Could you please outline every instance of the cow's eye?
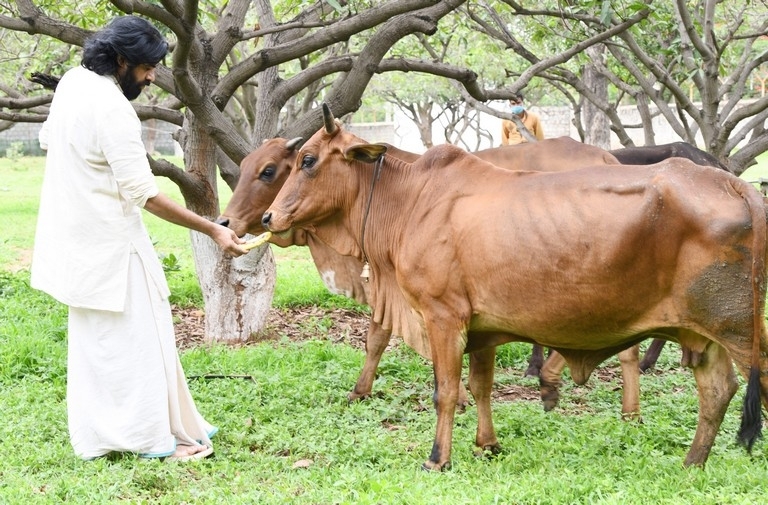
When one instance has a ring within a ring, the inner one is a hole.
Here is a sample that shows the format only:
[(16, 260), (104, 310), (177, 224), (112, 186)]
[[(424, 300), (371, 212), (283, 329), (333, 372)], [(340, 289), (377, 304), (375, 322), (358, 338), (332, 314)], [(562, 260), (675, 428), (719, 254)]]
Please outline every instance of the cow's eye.
[(306, 155), (302, 158), (301, 169), (308, 169), (313, 167), (316, 162), (316, 158), (310, 155)]
[(270, 165), (265, 168), (264, 168), (259, 176), (260, 179), (266, 181), (270, 181), (274, 179), (277, 170), (275, 166), (274, 165)]

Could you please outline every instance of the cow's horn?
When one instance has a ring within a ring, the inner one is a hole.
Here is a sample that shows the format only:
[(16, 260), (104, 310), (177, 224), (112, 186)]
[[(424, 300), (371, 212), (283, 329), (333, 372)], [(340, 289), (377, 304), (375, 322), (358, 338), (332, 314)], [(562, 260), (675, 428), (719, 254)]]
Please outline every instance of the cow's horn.
[(304, 139), (301, 137), (296, 137), (286, 142), (285, 148), (290, 151), (294, 150), (302, 141)]
[(327, 133), (331, 134), (335, 132), (337, 127), (335, 122), (334, 117), (325, 101), (322, 105), (324, 119), (324, 123)]

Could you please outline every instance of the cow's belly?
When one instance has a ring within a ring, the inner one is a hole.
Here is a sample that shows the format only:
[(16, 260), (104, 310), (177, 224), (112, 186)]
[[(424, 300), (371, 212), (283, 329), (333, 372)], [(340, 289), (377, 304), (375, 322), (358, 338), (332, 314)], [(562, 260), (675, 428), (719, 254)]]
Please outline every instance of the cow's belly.
[(669, 315), (658, 314), (656, 310), (639, 311), (634, 307), (621, 307), (604, 301), (578, 304), (574, 303), (560, 303), (556, 305), (550, 302), (524, 307), (496, 307), (480, 308), (470, 319), (470, 331), (488, 333), (508, 333), (548, 346), (581, 349), (598, 349), (636, 340), (637, 335), (665, 326), (671, 322)]
[(607, 340), (632, 337), (655, 327), (680, 324), (680, 318), (675, 296), (681, 294), (675, 290), (680, 281), (675, 265), (678, 255), (667, 253), (680, 247), (676, 243), (660, 251), (644, 251), (642, 236), (615, 236), (611, 238), (599, 239), (582, 236), (583, 240), (570, 240), (563, 236), (560, 249), (549, 243), (536, 244), (532, 241), (525, 247), (512, 248), (497, 256), (486, 256), (485, 262), (464, 262), (468, 274), (463, 280), (473, 315), (469, 328), (479, 331), (507, 331), (530, 338), (544, 344), (572, 347), (598, 348)]

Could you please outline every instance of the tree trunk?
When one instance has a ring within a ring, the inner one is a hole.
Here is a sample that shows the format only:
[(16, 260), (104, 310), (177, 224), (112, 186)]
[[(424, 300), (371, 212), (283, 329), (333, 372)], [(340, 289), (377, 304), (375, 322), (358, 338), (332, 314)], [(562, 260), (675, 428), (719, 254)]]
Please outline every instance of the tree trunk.
[[(583, 125), (585, 125), (585, 143), (607, 150), (611, 149), (609, 121), (605, 114), (589, 100), (585, 100), (583, 106)], [(585, 67), (583, 76), (585, 84), (602, 102), (608, 103), (608, 80), (602, 75), (594, 64), (589, 64)], [(604, 45), (598, 44), (585, 49), (590, 61), (602, 61), (605, 49)]]
[(425, 103), (417, 103), (414, 109), (413, 113), (418, 129), (421, 140), (426, 149), (429, 149), (434, 146), (433, 139), (433, 125), (434, 119), (432, 116), (433, 101), (428, 101)]
[(644, 134), (644, 146), (655, 146), (655, 132), (653, 128), (653, 116), (649, 105), (647, 96), (641, 93), (636, 96), (637, 106)]
[(198, 232), (190, 232), (197, 274), (205, 302), (205, 341), (235, 343), (248, 341), (253, 334), (262, 330), (266, 322), (274, 291), (276, 276), (275, 262), (269, 245), (264, 245), (239, 258), (232, 258), (224, 254), (214, 241), (207, 236)]
[[(264, 327), (274, 291), (276, 276), (275, 262), (268, 244), (235, 260), (223, 253), (213, 240), (203, 234), (191, 231), (191, 240), (196, 272), (201, 288), (205, 305), (205, 341), (244, 342)], [(185, 169), (194, 177), (198, 184), (194, 191), (190, 190), (184, 195), (188, 208), (208, 219), (215, 219), (221, 213), (218, 196), (216, 166), (217, 146), (211, 137), (205, 133), (204, 125), (190, 113), (186, 113), (181, 141), (184, 148)]]

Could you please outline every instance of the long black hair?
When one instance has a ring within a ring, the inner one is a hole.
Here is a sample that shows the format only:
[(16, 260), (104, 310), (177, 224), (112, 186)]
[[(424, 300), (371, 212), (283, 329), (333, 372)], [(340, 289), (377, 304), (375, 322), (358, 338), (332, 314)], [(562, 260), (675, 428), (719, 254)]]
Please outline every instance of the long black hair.
[(122, 16), (114, 19), (104, 28), (87, 39), (84, 46), (82, 66), (101, 75), (110, 75), (115, 73), (118, 68), (117, 56), (123, 56), (129, 65), (149, 64), (154, 66), (165, 57), (168, 50), (168, 44), (159, 31), (150, 23), (144, 19), (134, 16)]

